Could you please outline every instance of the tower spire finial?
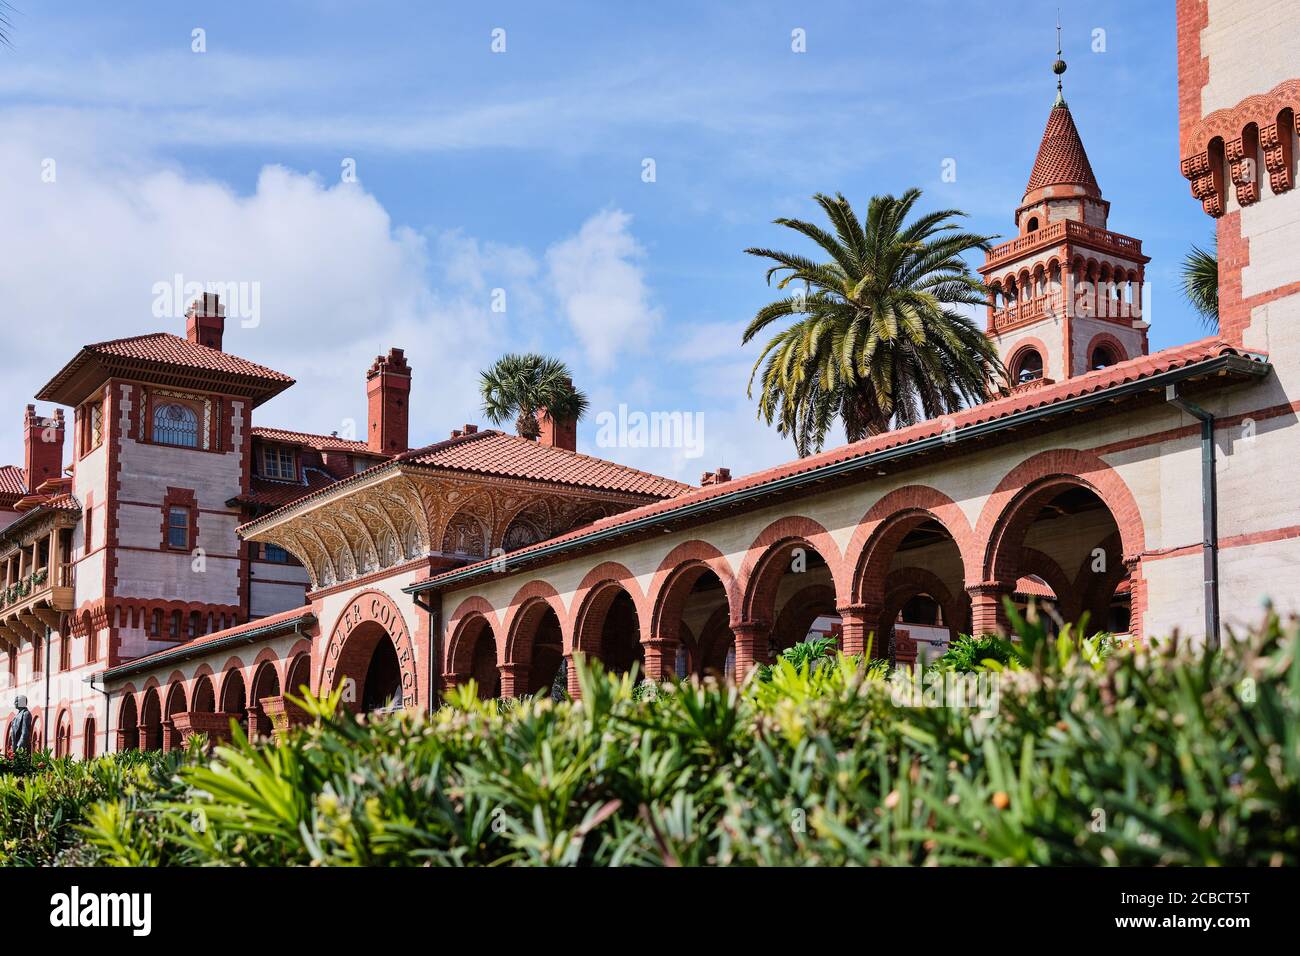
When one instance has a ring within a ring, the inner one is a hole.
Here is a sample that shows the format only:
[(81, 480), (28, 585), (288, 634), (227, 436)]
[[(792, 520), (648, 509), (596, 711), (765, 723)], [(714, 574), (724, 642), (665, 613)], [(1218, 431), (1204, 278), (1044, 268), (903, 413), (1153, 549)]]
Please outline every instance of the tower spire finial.
[(1062, 57), (1061, 28), (1059, 10), (1058, 6), (1056, 27), (1057, 37), (1057, 58), (1052, 68), (1057, 77), (1057, 95), (1054, 106), (1065, 106), (1066, 103), (1063, 96), (1062, 75), (1068, 67)]

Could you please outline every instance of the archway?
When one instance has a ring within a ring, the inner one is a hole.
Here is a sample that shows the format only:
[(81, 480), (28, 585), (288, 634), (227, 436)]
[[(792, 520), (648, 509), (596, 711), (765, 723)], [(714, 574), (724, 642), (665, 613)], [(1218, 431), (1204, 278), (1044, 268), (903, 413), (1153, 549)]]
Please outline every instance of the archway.
[[(710, 669), (716, 676), (725, 676), (727, 659), (734, 660), (734, 639), (729, 626), (731, 614), (731, 578), (727, 571), (725, 559), (717, 549), (703, 542), (695, 541), (678, 546), (665, 559), (658, 574), (651, 614), (651, 649), (658, 658), (658, 668), (653, 657), (646, 662), (653, 678), (662, 679), (672, 676), (703, 675)], [(709, 656), (701, 641), (707, 636)]]
[(137, 750), (140, 745), (140, 740), (137, 716), (137, 707), (134, 693), (127, 693), (123, 698), (119, 710), (117, 737), (117, 747), (118, 751)]
[(187, 708), (183, 683), (178, 679), (168, 689), (165, 712), (165, 723), (163, 733), (163, 747), (164, 751), (182, 748), (181, 729), (177, 726), (176, 717), (186, 712)]
[(807, 637), (817, 622), (817, 633), (840, 634), (841, 618), (835, 606), (836, 584), (835, 575), (818, 542), (827, 547), (835, 547), (825, 532), (808, 519), (792, 518), (777, 522), (762, 533), (749, 551), (757, 557), (748, 562), (740, 577), (744, 587), (739, 621), (733, 615), (732, 628), (735, 638), (735, 674), (743, 678), (753, 667), (767, 662), (787, 647)]
[(71, 716), (66, 709), (60, 712), (56, 719), (54, 746), (54, 757), (71, 757)]
[(555, 696), (566, 687), (561, 678), (564, 667), (563, 635), (559, 617), (551, 603), (545, 598), (537, 596), (523, 600), (511, 624), (506, 646), (506, 663), (503, 673), (502, 693), (508, 695), (522, 694), (533, 695), (545, 692)]
[(147, 751), (161, 750), (162, 746), (162, 711), (157, 687), (152, 687), (145, 691), (140, 708), (139, 741), (140, 749)]
[(286, 693), (294, 695), (300, 695), (304, 693), (303, 687), (310, 690), (310, 654), (303, 652), (294, 657), (288, 671), (288, 676), (286, 680)]
[(409, 709), (417, 706), (418, 699), (414, 649), (404, 618), (392, 600), (381, 592), (369, 591), (358, 595), (338, 618), (325, 651), (319, 686), (322, 694), (341, 686), (343, 704), (357, 713), (399, 705)]
[[(1108, 629), (1112, 621), (1127, 624), (1129, 592), (1124, 586), (1128, 576), (1120, 548), (1121, 534), (1117, 519), (1097, 491), (1083, 479), (1061, 476), (1033, 485), (1009, 504), (990, 546), (988, 580), (1001, 582), (1024, 614), (1031, 606), (1046, 611), (1045, 620), (1050, 632), (1064, 623), (1077, 623), (1085, 610), (1089, 615), (1088, 630)], [(1073, 580), (1064, 568), (1080, 568)]]
[(254, 674), (248, 710), (249, 716), (249, 737), (271, 737), (274, 728), (270, 717), (267, 713), (262, 701), (266, 699), (280, 696), (280, 681), (273, 662), (265, 659), (257, 668)]
[(83, 751), (84, 759), (89, 760), (93, 759), (96, 755), (97, 751), (96, 721), (94, 715), (88, 715), (83, 726)]
[(194, 685), (190, 710), (197, 713), (214, 713), (216, 708), (215, 694), (210, 676), (205, 674), (198, 678)]
[(244, 678), (241, 670), (237, 665), (227, 671), (222, 685), (220, 701), (221, 712), (231, 715), (237, 719), (242, 718), (247, 708), (247, 697)]
[(640, 622), (633, 597), (620, 583), (605, 581), (594, 586), (588, 594), (578, 614), (575, 627), (575, 643), (576, 649), (599, 660), (608, 671), (618, 674), (629, 672), (634, 666), (644, 673), (644, 654), (640, 639)]

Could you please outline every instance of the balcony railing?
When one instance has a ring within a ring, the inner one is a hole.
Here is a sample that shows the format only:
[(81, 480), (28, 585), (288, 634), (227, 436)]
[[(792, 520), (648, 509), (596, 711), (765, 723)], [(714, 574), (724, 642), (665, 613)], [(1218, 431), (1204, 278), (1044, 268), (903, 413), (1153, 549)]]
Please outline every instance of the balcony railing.
[(61, 613), (74, 610), (75, 568), (70, 562), (64, 562), (54, 568), (45, 567), (12, 580), (0, 590), (0, 628), (6, 632), (4, 636), (20, 639), (39, 633), (46, 627), (58, 628)]
[(1072, 220), (1061, 220), (1035, 232), (1018, 237), (992, 249), (987, 255), (985, 269), (1008, 260), (1016, 258), (1034, 248), (1064, 241), (1078, 241), (1100, 249), (1133, 258), (1142, 258), (1142, 245), (1140, 240)]
[(1135, 300), (1131, 302), (1119, 297), (1105, 294), (1090, 284), (1081, 284), (1075, 288), (1073, 307), (1067, 311), (1065, 295), (1060, 292), (1049, 293), (1019, 302), (1014, 302), (993, 310), (989, 329), (996, 332), (1045, 318), (1058, 318), (1064, 316), (1109, 319), (1140, 320), (1143, 312), (1139, 293), (1135, 293)]

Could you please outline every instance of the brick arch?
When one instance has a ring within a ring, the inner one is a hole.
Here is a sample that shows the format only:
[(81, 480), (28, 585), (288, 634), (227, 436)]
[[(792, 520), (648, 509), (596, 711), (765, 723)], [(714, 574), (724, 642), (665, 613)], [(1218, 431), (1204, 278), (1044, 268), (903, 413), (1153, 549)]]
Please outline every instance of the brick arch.
[(415, 708), (419, 701), (419, 680), (415, 665), (414, 647), (406, 619), (391, 597), (378, 590), (365, 590), (356, 595), (336, 620), (322, 656), (317, 684), (318, 692), (332, 690), (340, 678), (354, 680), (356, 689), (355, 700), (348, 702), (360, 707), (364, 699), (364, 680), (374, 651), (380, 640), (386, 638), (392, 641), (398, 662), (403, 708)]
[(1091, 358), (1095, 349), (1100, 346), (1104, 346), (1111, 350), (1115, 358), (1116, 363), (1122, 362), (1130, 358), (1126, 348), (1114, 334), (1105, 331), (1095, 334), (1088, 343), (1085, 353), (1085, 359), (1088, 364), (1088, 370), (1092, 370)]
[(1018, 571), (1019, 576), (1033, 575), (1039, 577), (1052, 589), (1056, 596), (1056, 607), (1062, 618), (1067, 621), (1077, 621), (1081, 609), (1079, 596), (1073, 580), (1061, 567), (1059, 563), (1045, 553), (1034, 548), (1024, 547), (1021, 552)]
[(300, 685), (304, 684), (311, 688), (312, 652), (312, 641), (304, 638), (296, 642), (289, 650), (284, 659), (285, 665), (284, 693), (296, 695), (301, 694)]
[(574, 604), (573, 624), (570, 638), (572, 645), (565, 652), (580, 651), (602, 657), (602, 632), (609, 609), (620, 592), (628, 595), (636, 612), (639, 631), (637, 644), (645, 635), (647, 620), (645, 596), (635, 578), (624, 565), (614, 562), (605, 562), (588, 572), (579, 587)]
[(531, 662), (532, 641), (546, 609), (553, 610), (560, 623), (563, 649), (568, 640), (565, 633), (568, 615), (562, 599), (554, 587), (546, 581), (533, 580), (521, 587), (515, 594), (506, 610), (501, 630), (505, 636), (504, 645), (501, 649), (504, 662), (526, 664)]
[[(71, 757), (72, 745), (72, 711), (68, 702), (65, 700), (56, 705), (56, 718), (54, 726), (53, 748), (56, 756), (65, 757)], [(66, 730), (66, 740), (61, 742), (60, 737), (65, 735)]]
[(842, 555), (828, 531), (820, 524), (810, 518), (795, 515), (777, 519), (762, 530), (749, 547), (736, 582), (737, 593), (741, 596), (738, 606), (732, 606), (732, 623), (771, 623), (775, 614), (776, 591), (783, 573), (779, 558), (787, 547), (802, 545), (816, 552), (826, 563), (838, 594), (849, 593), (844, 580)]
[(1145, 550), (1145, 535), (1136, 499), (1118, 473), (1095, 453), (1072, 449), (1053, 449), (1030, 457), (1015, 467), (1004, 477), (986, 503), (977, 525), (976, 538), (987, 543), (981, 563), (982, 581), (1013, 585), (1025, 534), (1043, 504), (1070, 487), (1082, 487), (1094, 492), (1109, 510), (1119, 529), (1125, 558), (1137, 558)]
[[(970, 601), (964, 591), (955, 596), (938, 575), (926, 568), (913, 566), (896, 569), (886, 577), (881, 612), (875, 632), (878, 642), (885, 639), (905, 604), (918, 594), (926, 594), (933, 598), (941, 607), (946, 625), (954, 636), (969, 631)], [(883, 648), (875, 647), (871, 652), (878, 657), (883, 653)]]
[(468, 677), (472, 670), (477, 641), (485, 634), (494, 642), (499, 654), (502, 642), (498, 639), (497, 628), (491, 618), (482, 611), (477, 609), (461, 614), (449, 639), (446, 652), (447, 666), (444, 672), (456, 675), (457, 679)]
[[(222, 712), (231, 713), (241, 713), (247, 709), (248, 702), (247, 693), (247, 682), (244, 676), (244, 665), (238, 656), (229, 658), (221, 670), (221, 677), (218, 689), (218, 707)], [(232, 702), (230, 698), (234, 692), (238, 692), (238, 710), (228, 709), (227, 705)], [(238, 682), (237, 690), (235, 682)]]
[(208, 713), (215, 712), (217, 708), (217, 700), (214, 680), (211, 669), (205, 664), (199, 670), (193, 679), (190, 699), (189, 710), (193, 712), (203, 712)]
[(950, 497), (927, 485), (908, 485), (889, 492), (874, 504), (857, 524), (847, 552), (849, 556), (857, 554), (849, 603), (868, 603), (879, 598), (883, 592), (890, 562), (906, 535), (926, 520), (934, 520), (947, 532), (957, 547), (964, 569), (970, 569), (978, 558), (979, 549), (975, 545), (975, 536), (963, 511)]
[(1016, 367), (1026, 352), (1030, 349), (1037, 351), (1042, 360), (1042, 377), (1047, 378), (1050, 364), (1050, 356), (1048, 348), (1041, 339), (1031, 336), (1027, 336), (1017, 340), (1008, 356), (1004, 366), (1008, 377), (1008, 384), (1013, 387), (1019, 383), (1016, 379)]
[(737, 605), (736, 582), (727, 559), (715, 545), (696, 539), (676, 545), (662, 561), (652, 580), (649, 595), (651, 610), (648, 631), (650, 638), (676, 641), (683, 611), (692, 589), (703, 575), (711, 572), (717, 577), (723, 588), (725, 604), (729, 612)]
[(252, 690), (256, 683), (258, 676), (262, 671), (264, 666), (269, 668), (275, 679), (277, 687), (283, 688), (283, 676), (280, 657), (270, 647), (264, 647), (257, 653), (248, 670), (248, 687)]
[(161, 750), (162, 746), (163, 714), (157, 678), (151, 678), (140, 693), (137, 708), (137, 722), (139, 746), (143, 750)]

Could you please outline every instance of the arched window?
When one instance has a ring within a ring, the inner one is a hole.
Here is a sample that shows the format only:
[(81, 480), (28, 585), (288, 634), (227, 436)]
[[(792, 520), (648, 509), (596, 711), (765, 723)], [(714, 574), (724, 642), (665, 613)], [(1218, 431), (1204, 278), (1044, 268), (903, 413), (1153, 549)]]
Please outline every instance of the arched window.
[(1039, 221), (1037, 217), (1032, 217), (1028, 220), (1027, 231), (1029, 234), (1037, 231), (1039, 227)]
[(56, 723), (55, 752), (55, 757), (67, 757), (71, 755), (71, 722), (68, 714), (65, 710), (58, 718)]
[(188, 448), (197, 448), (199, 444), (198, 416), (193, 409), (181, 404), (169, 403), (158, 406), (154, 412), (153, 439), (155, 443)]
[(88, 716), (85, 722), (83, 735), (84, 755), (85, 759), (89, 760), (94, 758), (96, 753), (96, 722), (94, 716)]
[(1043, 358), (1036, 348), (1027, 348), (1020, 355), (1015, 364), (1013, 371), (1013, 380), (1015, 384), (1022, 384), (1043, 378)]
[(1095, 345), (1090, 357), (1090, 369), (1095, 370), (1104, 369), (1117, 363), (1118, 359), (1110, 345)]

